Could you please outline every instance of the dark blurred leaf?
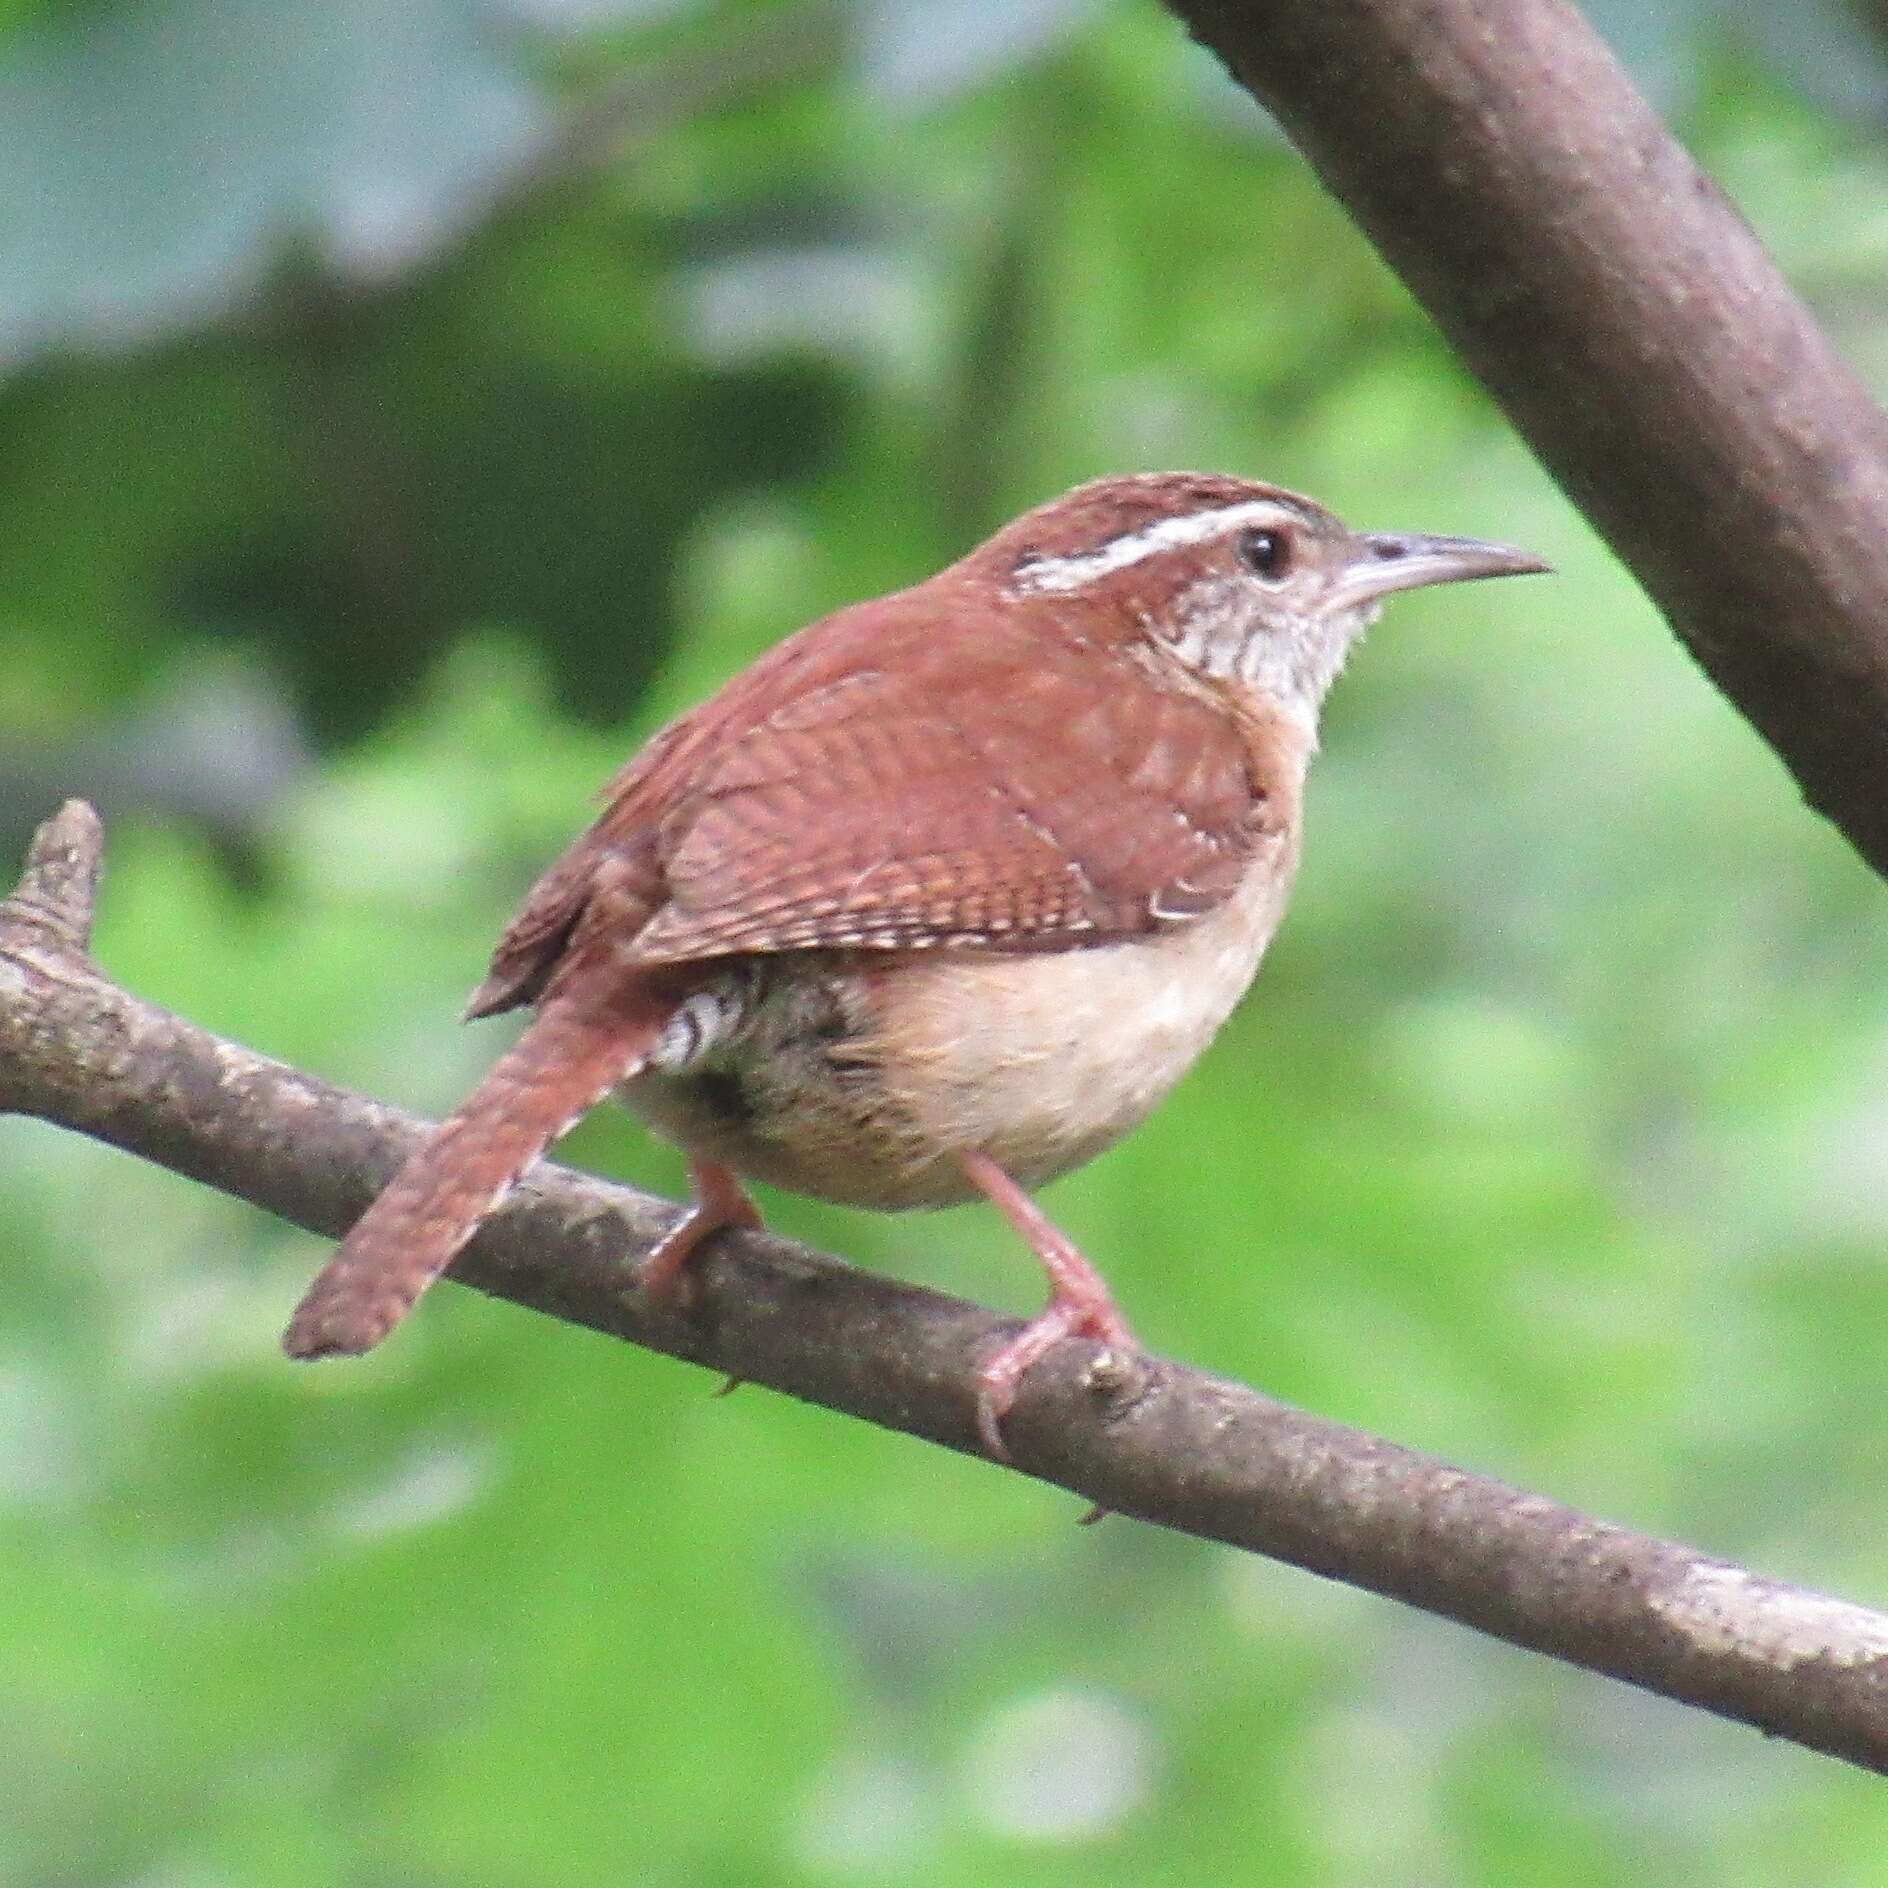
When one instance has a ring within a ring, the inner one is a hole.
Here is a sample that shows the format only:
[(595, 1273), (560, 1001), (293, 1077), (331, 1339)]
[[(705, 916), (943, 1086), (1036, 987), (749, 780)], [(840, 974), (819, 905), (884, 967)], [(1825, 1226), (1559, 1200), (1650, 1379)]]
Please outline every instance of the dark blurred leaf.
[(306, 242), (334, 269), (371, 279), (427, 253), (458, 232), (547, 119), (547, 105), (520, 65), (523, 45), (501, 31), (481, 0), (332, 0), (284, 7), (271, 0), (139, 0), (48, 22), (0, 65), (0, 366), (52, 346), (119, 346), (201, 321), (256, 286), (290, 240)]
[(62, 745), (18, 737), (0, 755), (0, 844), (15, 852), (47, 809), (74, 792), (92, 801), (109, 821), (133, 812), (154, 811), (200, 823), (221, 842), (233, 867), (247, 873), (266, 829), (287, 793), (305, 781), (313, 760), (292, 707), (276, 679), (240, 655), (235, 660), (186, 662), (131, 711), (84, 738)]

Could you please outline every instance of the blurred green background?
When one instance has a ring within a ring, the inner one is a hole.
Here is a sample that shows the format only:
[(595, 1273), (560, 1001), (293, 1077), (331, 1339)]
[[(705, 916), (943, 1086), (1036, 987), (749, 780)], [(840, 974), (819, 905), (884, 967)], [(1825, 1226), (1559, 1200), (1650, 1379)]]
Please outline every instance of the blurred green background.
[[(1561, 575), (1399, 603), (1333, 698), (1296, 908), (1253, 997), (1181, 1095), (1132, 1142), (1050, 1196), (1154, 1346), (1523, 1484), (1865, 1601), (1887, 1602), (1888, 951), (1880, 890), (1689, 662), (1289, 149), (1152, 4), (893, 0), (754, 6), (622, 0), (8, 0), (0, 10), (0, 802), (9, 856), (63, 793), (95, 795), (111, 824), (101, 960), (139, 992), (317, 1072), (428, 1110), (453, 1102), (507, 1035), (453, 1021), (511, 902), (639, 737), (804, 619), (930, 571), (1021, 506), (1103, 470), (1207, 465), (1307, 488), (1361, 524), (1499, 535), (1552, 557)], [(10, 1119), (0, 1129), (0, 1871), (8, 1888), (532, 1888), (684, 1884), (1878, 1884), (1888, 1879), (1888, 1799), (1863, 1776), (1297, 1573), (1122, 1521), (1076, 1530), (1077, 1503), (1011, 1475), (802, 1407), (450, 1289), (368, 1362), (293, 1371), (274, 1340), (322, 1244), (78, 1138)], [(1888, 385), (1888, 58), (1859, 6), (1616, 0), (1598, 18), (1868, 373)], [(888, 1221), (778, 1199), (774, 1223), (849, 1256), (1022, 1311), (1038, 1301), (1035, 1269), (987, 1211)], [(674, 1191), (680, 1164), (619, 1118), (592, 1119), (567, 1157)]]

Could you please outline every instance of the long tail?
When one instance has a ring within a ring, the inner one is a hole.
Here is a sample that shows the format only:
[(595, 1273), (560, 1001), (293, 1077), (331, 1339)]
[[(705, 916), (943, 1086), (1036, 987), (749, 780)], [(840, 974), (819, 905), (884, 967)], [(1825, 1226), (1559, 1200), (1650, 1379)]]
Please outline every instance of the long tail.
[(633, 986), (606, 1004), (576, 995), (553, 997), (467, 1100), (405, 1164), (365, 1212), (302, 1299), (282, 1339), (287, 1355), (300, 1359), (366, 1352), (388, 1336), (535, 1160), (585, 1112), (645, 1062), (674, 1006), (674, 995)]

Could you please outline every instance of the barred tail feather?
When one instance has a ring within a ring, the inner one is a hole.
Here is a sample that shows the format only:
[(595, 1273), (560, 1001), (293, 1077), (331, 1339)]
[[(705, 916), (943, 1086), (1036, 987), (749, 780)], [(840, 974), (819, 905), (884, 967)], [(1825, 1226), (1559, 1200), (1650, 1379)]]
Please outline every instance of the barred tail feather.
[(673, 1008), (674, 996), (634, 988), (607, 1005), (575, 996), (553, 997), (467, 1100), (405, 1164), (365, 1212), (302, 1299), (283, 1336), (283, 1349), (297, 1360), (364, 1353), (387, 1337), (529, 1168), (582, 1114), (646, 1063)]

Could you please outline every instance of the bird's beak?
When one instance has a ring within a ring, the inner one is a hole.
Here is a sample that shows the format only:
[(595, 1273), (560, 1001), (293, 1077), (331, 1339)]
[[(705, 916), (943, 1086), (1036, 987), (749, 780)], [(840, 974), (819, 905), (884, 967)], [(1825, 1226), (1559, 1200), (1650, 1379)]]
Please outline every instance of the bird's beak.
[(1364, 606), (1401, 590), (1490, 577), (1547, 572), (1551, 567), (1533, 554), (1510, 546), (1466, 538), (1412, 534), (1359, 534), (1354, 538), (1352, 559), (1336, 576), (1329, 601), (1340, 606)]

